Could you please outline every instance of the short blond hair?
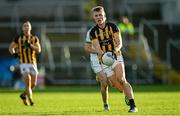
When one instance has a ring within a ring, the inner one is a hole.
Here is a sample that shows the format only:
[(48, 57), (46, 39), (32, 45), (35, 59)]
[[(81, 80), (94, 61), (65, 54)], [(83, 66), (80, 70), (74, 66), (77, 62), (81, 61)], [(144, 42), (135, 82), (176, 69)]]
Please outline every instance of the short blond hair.
[(95, 12), (104, 11), (104, 8), (101, 6), (96, 6), (92, 8), (92, 12)]
[(30, 25), (31, 26), (32, 26), (30, 21), (29, 20), (25, 20), (23, 23), (24, 26), (25, 23), (29, 23)]

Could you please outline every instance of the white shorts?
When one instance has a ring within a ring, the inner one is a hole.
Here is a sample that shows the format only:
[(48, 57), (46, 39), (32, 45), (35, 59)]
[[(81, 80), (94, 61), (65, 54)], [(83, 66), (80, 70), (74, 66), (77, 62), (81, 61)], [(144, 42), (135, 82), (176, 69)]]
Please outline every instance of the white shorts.
[(112, 76), (114, 73), (113, 69), (114, 69), (117, 64), (123, 64), (124, 66), (124, 61), (122, 55), (121, 56), (117, 56), (117, 61), (116, 59), (112, 66), (107, 66), (103, 64), (101, 64), (103, 69), (107, 76), (108, 77)]
[(95, 54), (91, 54), (90, 56), (91, 66), (94, 72), (94, 73), (98, 74), (97, 73), (103, 70), (105, 73), (107, 77), (109, 77), (113, 75), (114, 73), (113, 69), (114, 69), (117, 64), (119, 64), (123, 63), (124, 66), (124, 63), (122, 55), (121, 56), (117, 56), (117, 61), (116, 59), (112, 66), (107, 66), (103, 64), (101, 64), (99, 63), (99, 59), (97, 55)]
[(90, 54), (90, 60), (91, 66), (94, 72), (94, 73), (98, 74), (97, 73), (103, 70), (103, 67), (102, 69), (100, 62), (99, 64), (99, 59), (97, 55), (98, 54)]
[(37, 75), (38, 74), (38, 70), (36, 65), (32, 64), (20, 64), (20, 68), (21, 74), (28, 73), (32, 74), (33, 75)]

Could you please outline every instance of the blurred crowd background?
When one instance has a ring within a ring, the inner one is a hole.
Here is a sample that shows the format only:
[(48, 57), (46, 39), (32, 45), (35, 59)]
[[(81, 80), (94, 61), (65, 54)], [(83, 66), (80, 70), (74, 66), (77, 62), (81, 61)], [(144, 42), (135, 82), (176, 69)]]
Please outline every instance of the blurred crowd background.
[[(18, 60), (13, 58), (8, 51), (8, 46), (15, 36), (21, 33), (21, 25), (23, 20), (29, 20), (32, 24), (32, 33), (38, 36), (40, 39), (42, 47), (42, 52), (38, 57), (38, 66), (39, 72), (38, 83), (38, 87), (42, 88), (46, 85), (96, 85), (95, 75), (92, 71), (90, 65), (88, 55), (83, 49), (86, 33), (89, 28), (94, 25), (91, 14), (91, 8), (97, 5), (104, 6), (108, 21), (115, 22), (121, 30), (123, 43), (122, 54), (123, 52), (126, 68), (126, 76), (130, 83), (135, 84), (180, 84), (180, 4), (180, 0), (1, 0), (0, 3), (0, 82), (0, 87), (9, 87), (20, 88), (24, 86), (19, 71), (16, 67), (18, 64)], [(128, 21), (124, 21), (124, 17), (126, 17)]]

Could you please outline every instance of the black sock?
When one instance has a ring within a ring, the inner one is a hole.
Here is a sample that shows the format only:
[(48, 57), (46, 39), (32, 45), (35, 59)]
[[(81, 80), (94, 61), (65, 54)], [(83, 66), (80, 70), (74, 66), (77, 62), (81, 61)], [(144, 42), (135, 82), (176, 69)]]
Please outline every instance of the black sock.
[(108, 107), (108, 104), (106, 103), (105, 102), (104, 107)]
[(129, 102), (131, 107), (136, 107), (134, 100), (135, 99), (130, 99)]

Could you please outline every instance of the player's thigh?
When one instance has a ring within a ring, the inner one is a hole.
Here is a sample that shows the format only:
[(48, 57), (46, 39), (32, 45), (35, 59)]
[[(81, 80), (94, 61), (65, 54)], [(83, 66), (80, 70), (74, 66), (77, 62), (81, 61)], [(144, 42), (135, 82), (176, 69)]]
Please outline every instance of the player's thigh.
[(114, 87), (121, 91), (123, 91), (123, 87), (122, 82), (121, 84), (115, 76), (115, 74), (113, 75), (112, 76), (108, 78), (108, 82)]
[(118, 82), (117, 77), (116, 79), (115, 74), (114, 74), (110, 77), (108, 77), (108, 81), (113, 85), (111, 86), (116, 86)]
[(35, 86), (37, 84), (37, 80), (38, 76), (36, 75), (31, 75), (31, 85)]
[(124, 63), (118, 63), (114, 68), (114, 70), (116, 77), (119, 81), (126, 81), (125, 74)]
[(30, 65), (30, 69), (31, 79), (31, 85), (35, 86), (37, 82), (38, 72), (38, 70), (36, 66), (34, 65)]
[(26, 86), (30, 86), (31, 84), (31, 76), (29, 75), (30, 74), (26, 72), (22, 74), (22, 77), (26, 85)]
[(96, 74), (99, 80), (103, 81), (107, 81), (107, 77), (105, 73), (103, 72), (105, 71), (101, 71)]

